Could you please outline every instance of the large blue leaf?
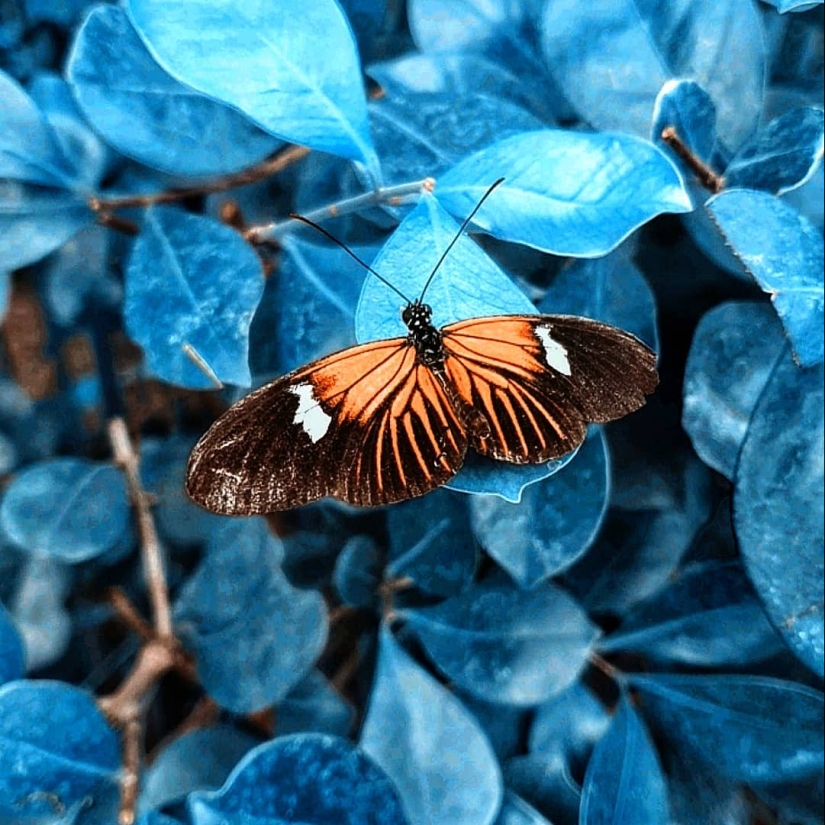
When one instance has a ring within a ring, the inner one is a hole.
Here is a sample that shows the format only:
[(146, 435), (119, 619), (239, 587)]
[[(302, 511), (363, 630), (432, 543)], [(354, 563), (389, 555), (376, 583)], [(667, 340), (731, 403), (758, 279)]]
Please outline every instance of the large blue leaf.
[(683, 427), (690, 437), (695, 450), (705, 463), (732, 481), (741, 446), (751, 413), (785, 344), (783, 332), (775, 313), (766, 303), (746, 302), (728, 302), (715, 307), (702, 317), (696, 329), (687, 362), (683, 390)]
[(176, 605), (176, 614), (181, 634), (195, 653), (200, 678), (205, 688), (218, 703), (238, 713), (248, 713), (280, 702), (309, 671), (322, 651), (327, 637), (326, 609), (319, 592), (293, 588), (281, 570), (282, 546), (269, 532), (263, 519), (249, 520), (228, 520), (213, 536), (209, 552), (196, 573), (185, 585)]
[(737, 0), (682, 0), (664, 4), (649, 0), (615, 0), (601, 4), (595, 17), (591, 7), (573, 0), (555, 0), (543, 7), (542, 46), (549, 68), (571, 102), (592, 125), (601, 130), (618, 130), (647, 136), (654, 99), (665, 81), (675, 77), (691, 77), (705, 88), (717, 105), (720, 138), (735, 149), (755, 128), (761, 110), (765, 69), (765, 49), (760, 16), (754, 4)]
[(13, 680), (22, 678), (25, 671), (24, 650), (22, 640), (19, 633), (5, 607), (0, 602), (0, 685)]
[(67, 76), (78, 103), (89, 120), (111, 145), (136, 160), (167, 172), (182, 175), (221, 175), (258, 161), (274, 150), (279, 144), (272, 136), (258, 129), (244, 116), (176, 81), (157, 65), (134, 30), (124, 10), (118, 7), (101, 5), (92, 9), (77, 34), (68, 60)]
[(536, 705), (559, 693), (571, 684), (585, 665), (598, 632), (579, 605), (563, 591), (548, 583), (528, 592), (507, 585), (483, 583), (432, 608), (411, 610), (401, 612), (434, 662), (459, 687), (489, 702), (517, 705)]
[(668, 665), (676, 663), (699, 667), (742, 666), (766, 659), (782, 650), (781, 640), (770, 624), (739, 561), (714, 561), (687, 566), (671, 584), (634, 608), (625, 619), (618, 630), (598, 643), (600, 652), (626, 651), (642, 654), (647, 660)]
[(623, 246), (604, 257), (584, 260), (573, 260), (557, 274), (544, 297), (537, 305), (542, 313), (577, 315), (603, 321), (632, 333), (654, 350), (658, 349), (657, 313), (654, 296), (643, 275), (630, 259), (629, 251)]
[(125, 317), (127, 332), (143, 347), (150, 372), (168, 382), (196, 389), (212, 388), (214, 384), (187, 353), (187, 345), (195, 351), (220, 381), (249, 387), (251, 379), (248, 363), (248, 335), (252, 317), (263, 292), (264, 282), (260, 260), (235, 230), (209, 219), (168, 207), (156, 207), (147, 211), (142, 233), (133, 247), (126, 275)]
[(597, 744), (589, 762), (583, 788), (579, 821), (580, 825), (666, 825), (669, 821), (665, 779), (652, 740), (643, 723), (627, 700), (623, 698), (607, 732)]
[(409, 577), (419, 587), (427, 592), (446, 597), (460, 592), (471, 582), (477, 563), (477, 552), (470, 526), (464, 496), (449, 490), (438, 490), (429, 495), (391, 508), (386, 516), (390, 543), (387, 570), (388, 577)]
[(248, 735), (228, 725), (220, 725), (186, 732), (169, 742), (152, 761), (141, 776), (141, 792), (138, 801), (138, 811), (147, 811), (182, 801), (190, 792), (200, 790), (211, 790), (219, 788), (240, 759), (259, 742)]
[[(535, 313), (535, 307), (527, 297), (473, 241), (465, 236), (459, 239), (436, 274), (426, 293), (426, 302), (432, 305), (434, 325), (439, 326), (468, 318), (501, 314)], [(412, 301), (418, 297), (435, 265), (455, 236), (459, 226), (439, 205), (435, 198), (425, 195), (389, 239), (373, 263), (372, 267)], [(464, 470), (446, 486), (460, 491), (497, 494), (517, 502), (522, 489), (528, 484), (552, 474), (567, 462), (568, 458), (542, 465), (516, 467), (469, 455)], [(355, 316), (356, 337), (360, 342), (406, 335), (407, 331), (401, 319), (402, 299), (387, 286), (374, 277), (366, 277)]]
[(0, 270), (14, 270), (38, 261), (59, 247), (84, 227), (94, 222), (94, 216), (83, 195), (56, 189), (48, 189), (24, 185), (12, 180), (0, 180)]
[(499, 815), (494, 825), (552, 825), (541, 814), (513, 793), (508, 791), (505, 795)]
[(459, 822), (489, 825), (495, 821), (502, 798), (502, 780), (494, 753), (472, 716), (454, 696), (416, 664), (385, 627), (381, 632), (378, 663), (368, 711), (361, 733), (361, 746), (389, 775), (399, 790), (410, 825), (454, 825)]
[(793, 682), (758, 676), (721, 675), (633, 675), (630, 682), (640, 697), (640, 711), (654, 730), (678, 748), (699, 753), (712, 769), (724, 776), (747, 783), (778, 782), (812, 778), (821, 775), (823, 759), (823, 696), (819, 691)]
[(571, 774), (568, 765), (556, 755), (542, 753), (517, 756), (507, 761), (503, 768), (506, 786), (527, 801), (554, 823), (577, 823), (581, 796), (581, 787)]
[(286, 825), (299, 822), (303, 825), (404, 825), (405, 820), (397, 792), (383, 771), (355, 747), (343, 739), (319, 734), (310, 733), (281, 737), (261, 745), (244, 757), (219, 791), (192, 793), (187, 802), (192, 825), (213, 825), (230, 822), (239, 825)]
[(800, 659), (821, 677), (825, 671), (823, 627), (823, 555), (825, 506), (823, 502), (823, 365), (803, 371), (793, 363), (787, 348), (777, 364), (755, 408), (743, 444), (736, 476), (734, 499), (734, 527), (748, 572), (774, 624)]
[(89, 694), (69, 685), (48, 681), (14, 681), (0, 687), (0, 818), (5, 822), (54, 822), (55, 809), (64, 813), (62, 821), (88, 825), (109, 825), (117, 820), (120, 794), (119, 778), (121, 758), (118, 736), (108, 725)]
[[(432, 321), (436, 327), (469, 318), (501, 314), (536, 313), (531, 301), (476, 243), (463, 235), (454, 246), (436, 274), (426, 292), (426, 302), (433, 306)], [(459, 226), (434, 197), (425, 195), (387, 241), (373, 262), (373, 268), (412, 301), (418, 298), (432, 270), (457, 233)], [(407, 331), (401, 319), (401, 313), (404, 303), (395, 292), (374, 277), (366, 277), (355, 316), (356, 337), (360, 342), (406, 335)]]
[(800, 363), (806, 367), (823, 361), (823, 306), (825, 299), (823, 284), (824, 249), (822, 234), (792, 208), (769, 193), (732, 189), (712, 198), (705, 205), (711, 217), (736, 256), (744, 265), (761, 288), (770, 295)]
[(0, 96), (3, 106), (0, 116), (0, 178), (7, 178), (29, 183), (71, 189), (76, 179), (70, 163), (52, 126), (29, 95), (6, 72), (0, 71)]
[(531, 588), (569, 566), (586, 551), (595, 537), (605, 513), (609, 478), (607, 447), (600, 429), (592, 432), (578, 452), (575, 460), (562, 472), (526, 488), (519, 504), (512, 504), (497, 496), (474, 496), (470, 500), (471, 523), (478, 542), (508, 573), (523, 588)]
[(741, 147), (725, 169), (725, 180), (728, 188), (745, 188), (761, 190), (781, 195), (802, 185), (812, 176), (816, 168), (822, 164), (825, 117), (821, 109), (808, 107), (787, 112), (776, 119)]
[[(375, 608), (379, 601), (379, 589), (382, 579), (384, 563), (383, 555), (374, 539), (367, 535), (359, 534), (347, 540), (336, 559), (333, 575), (333, 584), (338, 595), (344, 604), (355, 607)], [(428, 500), (428, 496), (418, 500)]]
[(163, 0), (130, 0), (128, 8), (133, 24), (158, 63), (175, 78), (202, 93), (235, 107), (268, 132), (287, 141), (365, 163), (377, 181), (377, 160), (371, 142), (357, 49), (346, 18), (335, 0), (316, 0), (310, 4), (289, 0), (274, 4), (263, 0), (190, 0), (186, 2), (167, 2)]
[(124, 477), (115, 466), (76, 458), (57, 458), (30, 466), (18, 474), (6, 490), (0, 509), (0, 525), (11, 540), (29, 554), (45, 554), (73, 564), (101, 555), (123, 541), (130, 524), (131, 515)]
[(673, 164), (650, 142), (626, 135), (585, 133), (559, 130), (541, 130), (511, 136), (465, 158), (439, 179), (435, 194), (441, 204), (456, 217), (466, 216), (493, 182), (502, 176), (506, 179), (475, 216), (474, 225), (500, 239), (518, 242), (553, 254), (595, 258), (611, 251), (638, 227), (664, 212), (685, 212), (691, 209), (690, 199)]

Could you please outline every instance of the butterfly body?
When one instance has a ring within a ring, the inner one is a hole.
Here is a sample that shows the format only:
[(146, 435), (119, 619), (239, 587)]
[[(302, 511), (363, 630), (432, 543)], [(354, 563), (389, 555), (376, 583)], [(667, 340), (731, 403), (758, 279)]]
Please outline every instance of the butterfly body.
[(517, 464), (538, 464), (565, 455), (582, 444), (588, 423), (609, 421), (638, 409), (657, 384), (654, 353), (631, 335), (601, 322), (571, 316), (509, 315), (470, 319), (437, 328), (431, 322), (431, 308), (419, 301), (410, 302), (401, 312), (408, 335), (359, 345), (318, 360), (246, 396), (223, 415), (200, 440), (190, 456), (186, 484), (190, 497), (211, 511), (231, 515), (259, 514), (292, 507), (329, 495), (358, 506), (375, 506), (420, 496), (446, 483), (459, 471), (469, 448), (491, 458)]

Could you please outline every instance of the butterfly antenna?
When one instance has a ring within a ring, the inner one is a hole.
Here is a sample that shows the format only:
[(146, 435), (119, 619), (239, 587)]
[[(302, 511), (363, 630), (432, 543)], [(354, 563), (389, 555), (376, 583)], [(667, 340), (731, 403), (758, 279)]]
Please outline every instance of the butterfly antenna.
[(390, 282), (377, 272), (341, 241), (321, 226), (310, 219), (295, 213), (290, 213), (289, 217), (312, 227), (341, 248), (352, 258), (370, 273), (391, 289), (398, 295), (408, 304), (413, 303), (407, 297)]
[(440, 267), (469, 224), (477, 213), (490, 194), (506, 179), (502, 177), (495, 181), (487, 190), (461, 225), (458, 231), (439, 259), (429, 276), (417, 300), (417, 304), (421, 302), (429, 286)]

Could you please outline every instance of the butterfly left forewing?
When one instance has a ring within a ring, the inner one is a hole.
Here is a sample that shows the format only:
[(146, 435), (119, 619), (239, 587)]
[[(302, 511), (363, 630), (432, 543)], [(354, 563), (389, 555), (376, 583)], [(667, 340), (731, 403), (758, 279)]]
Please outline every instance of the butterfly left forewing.
[(473, 319), (448, 325), (442, 329), (446, 373), (462, 404), (484, 417), (488, 426), (471, 432), (471, 446), (484, 455), (514, 463), (540, 463), (569, 453), (583, 442), (587, 424), (614, 420), (639, 408), (658, 383), (653, 352), (632, 335), (597, 321), (571, 316), (523, 316), (515, 315)]
[(444, 392), (429, 370), (416, 363), (415, 354), (406, 339), (399, 338), (354, 347), (310, 364), (246, 396), (223, 415), (200, 440), (190, 456), (185, 486), (191, 498), (211, 511), (229, 515), (259, 514), (294, 507), (329, 495), (358, 506), (385, 504), (423, 494), (451, 479), (461, 465), (467, 446), (465, 434)]

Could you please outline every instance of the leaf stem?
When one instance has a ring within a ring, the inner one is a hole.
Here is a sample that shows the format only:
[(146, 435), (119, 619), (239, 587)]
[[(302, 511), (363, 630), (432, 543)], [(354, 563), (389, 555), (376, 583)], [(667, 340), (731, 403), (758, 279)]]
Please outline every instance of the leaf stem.
[(725, 187), (725, 179), (714, 171), (711, 167), (698, 158), (682, 140), (673, 126), (668, 126), (661, 132), (661, 138), (685, 163), (689, 167), (703, 187), (714, 194), (721, 192)]
[[(429, 177), (421, 180), (391, 187), (380, 187), (366, 193), (315, 209), (301, 216), (318, 223), (358, 211), (368, 207), (383, 204), (395, 206), (418, 199), (422, 193), (433, 193), (437, 181)], [(296, 227), (301, 225), (300, 221), (293, 217), (286, 220), (250, 228), (244, 233), (244, 237), (253, 244), (257, 244), (269, 241), (275, 241), (292, 231)]]
[(150, 508), (149, 499), (142, 487), (139, 474), (139, 461), (128, 434), (125, 422), (122, 418), (117, 417), (110, 420), (108, 428), (109, 438), (115, 461), (122, 469), (126, 478), (127, 485), (135, 513), (144, 566), (144, 573), (152, 607), (154, 631), (159, 639), (173, 639), (171, 610), (163, 563), (160, 543)]
[(134, 195), (110, 198), (91, 197), (88, 201), (89, 208), (99, 216), (99, 221), (109, 223), (111, 219), (111, 213), (119, 209), (138, 207), (149, 207), (155, 205), (175, 202), (188, 198), (208, 195), (251, 184), (275, 174), (309, 154), (310, 150), (304, 147), (291, 145), (259, 163), (236, 172), (201, 184), (142, 195)]

